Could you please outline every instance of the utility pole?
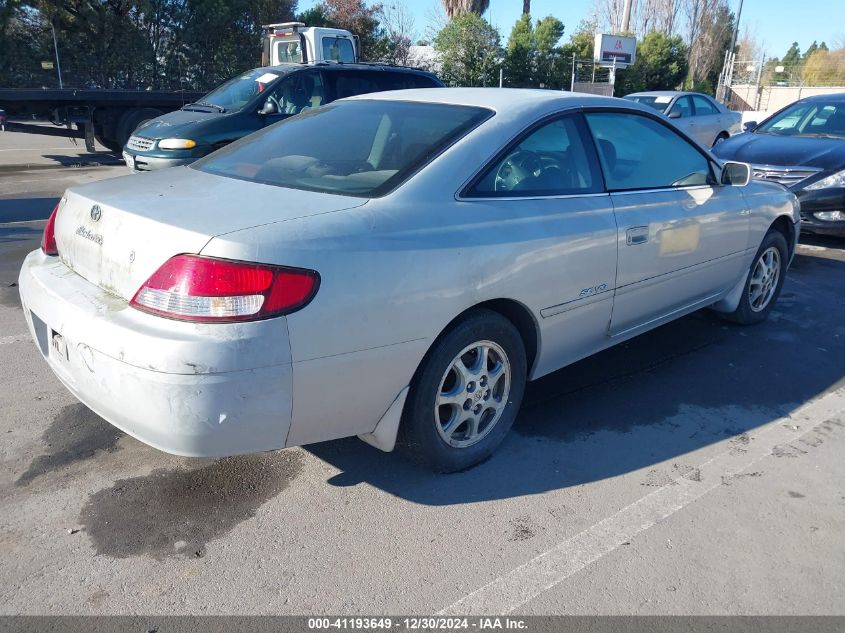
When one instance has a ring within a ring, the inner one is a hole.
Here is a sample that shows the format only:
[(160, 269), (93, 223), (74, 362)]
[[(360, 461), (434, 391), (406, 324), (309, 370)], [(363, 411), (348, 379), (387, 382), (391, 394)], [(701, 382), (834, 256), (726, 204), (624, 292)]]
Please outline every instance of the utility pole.
[(60, 89), (63, 89), (63, 84), (60, 64), (59, 53), (57, 45), (57, 40), (55, 30), (51, 20), (50, 24), (54, 46), (59, 85)]
[(630, 31), (630, 21), (632, 10), (632, 5), (635, 0), (625, 0), (623, 14), (621, 29), (621, 33), (626, 33)]
[(743, 3), (743, 0), (739, 0), (739, 3), (736, 15), (735, 25), (729, 50), (729, 51), (733, 55), (736, 44), (738, 37), (738, 33)]

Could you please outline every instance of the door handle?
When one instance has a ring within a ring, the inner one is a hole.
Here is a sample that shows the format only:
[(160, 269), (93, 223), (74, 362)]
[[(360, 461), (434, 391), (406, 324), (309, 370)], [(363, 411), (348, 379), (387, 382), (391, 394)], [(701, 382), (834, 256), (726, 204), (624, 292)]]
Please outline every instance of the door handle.
[(649, 226), (641, 226), (637, 227), (633, 227), (626, 230), (626, 241), (627, 245), (637, 245), (646, 243), (648, 241), (649, 233)]

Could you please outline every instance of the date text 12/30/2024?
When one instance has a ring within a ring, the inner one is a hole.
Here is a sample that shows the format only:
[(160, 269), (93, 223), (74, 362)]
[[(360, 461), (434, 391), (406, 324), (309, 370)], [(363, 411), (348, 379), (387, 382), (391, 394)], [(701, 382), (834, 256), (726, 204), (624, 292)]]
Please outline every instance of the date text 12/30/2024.
[(490, 617), (467, 618), (463, 617), (407, 617), (399, 618), (377, 617), (322, 617), (308, 619), (308, 629), (313, 630), (329, 630), (333, 629), (359, 631), (395, 630), (402, 631), (432, 630), (445, 631), (476, 630), (528, 630), (527, 623), (523, 620), (514, 618)]

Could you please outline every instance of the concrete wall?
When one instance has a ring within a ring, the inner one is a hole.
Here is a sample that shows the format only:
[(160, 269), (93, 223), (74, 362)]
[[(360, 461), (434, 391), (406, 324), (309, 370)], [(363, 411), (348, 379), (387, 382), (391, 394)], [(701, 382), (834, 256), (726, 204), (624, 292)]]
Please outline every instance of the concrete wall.
[(731, 94), (728, 106), (733, 110), (741, 111), (752, 110), (757, 110), (769, 112), (774, 112), (802, 98), (816, 95), (827, 94), (845, 93), (845, 86), (833, 87), (768, 86), (762, 86), (759, 91), (759, 101), (755, 84), (740, 84), (731, 86)]

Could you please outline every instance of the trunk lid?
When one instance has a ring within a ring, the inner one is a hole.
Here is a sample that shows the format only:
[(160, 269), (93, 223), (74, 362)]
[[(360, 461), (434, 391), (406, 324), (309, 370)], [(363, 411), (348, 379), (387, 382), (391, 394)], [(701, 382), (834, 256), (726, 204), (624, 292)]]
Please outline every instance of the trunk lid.
[(56, 239), (61, 260), (71, 269), (90, 282), (117, 296), (130, 300), (145, 281), (169, 258), (180, 253), (197, 253), (214, 237), (243, 229), (356, 207), (366, 203), (365, 199), (289, 189), (218, 176), (183, 167), (116, 178), (69, 189), (65, 194), (55, 225)]

